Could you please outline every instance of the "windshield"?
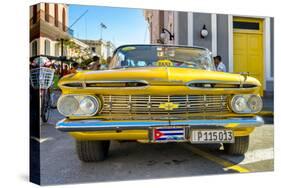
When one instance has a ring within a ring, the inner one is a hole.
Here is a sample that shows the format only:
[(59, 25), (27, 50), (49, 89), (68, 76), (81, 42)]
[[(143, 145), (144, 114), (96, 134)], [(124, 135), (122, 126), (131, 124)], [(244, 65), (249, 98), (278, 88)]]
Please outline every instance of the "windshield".
[(110, 64), (109, 65), (109, 69), (123, 68), (134, 67), (176, 67), (198, 69), (211, 70), (215, 70), (214, 65), (212, 61), (211, 55), (209, 51), (205, 49), (188, 47), (161, 46), (154, 45), (156, 46), (148, 45), (138, 45), (134, 46), (128, 46), (120, 47), (116, 52)]

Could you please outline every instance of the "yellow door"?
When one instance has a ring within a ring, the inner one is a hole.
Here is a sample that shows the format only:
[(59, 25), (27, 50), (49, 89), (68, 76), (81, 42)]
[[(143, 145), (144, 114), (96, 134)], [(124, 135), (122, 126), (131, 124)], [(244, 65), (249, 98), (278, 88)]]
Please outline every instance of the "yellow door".
[[(250, 76), (257, 78), (261, 83), (263, 88), (264, 83), (263, 50), (263, 24), (261, 19), (241, 18), (234, 18), (233, 28), (234, 34), (233, 32), (234, 58), (234, 72), (238, 73), (241, 72), (248, 72)], [(261, 95), (264, 93), (262, 88)]]

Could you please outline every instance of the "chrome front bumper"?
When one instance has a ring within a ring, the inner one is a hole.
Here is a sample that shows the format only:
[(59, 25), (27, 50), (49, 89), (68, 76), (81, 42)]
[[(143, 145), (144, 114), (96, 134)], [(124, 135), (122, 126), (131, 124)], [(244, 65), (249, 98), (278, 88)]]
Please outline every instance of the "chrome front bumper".
[(116, 121), (92, 119), (90, 120), (74, 120), (64, 119), (60, 121), (56, 124), (56, 128), (61, 131), (68, 132), (98, 131), (107, 130), (144, 130), (149, 129), (153, 127), (178, 126), (195, 127), (202, 127), (206, 126), (215, 128), (216, 127), (226, 127), (224, 128), (231, 127), (239, 128), (248, 127), (257, 127), (263, 125), (264, 123), (263, 119), (258, 116), (253, 117), (241, 117), (237, 118), (237, 117), (221, 119), (199, 119), (177, 120), (140, 120)]

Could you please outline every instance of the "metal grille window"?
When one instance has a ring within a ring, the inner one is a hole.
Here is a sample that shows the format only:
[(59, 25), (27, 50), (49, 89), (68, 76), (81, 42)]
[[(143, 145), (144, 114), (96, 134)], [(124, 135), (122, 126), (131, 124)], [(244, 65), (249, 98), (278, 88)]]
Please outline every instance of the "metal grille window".
[(47, 3), (45, 3), (45, 19), (48, 23), (49, 21), (49, 4)]
[(45, 40), (45, 55), (50, 55), (50, 41), (49, 40)]
[(238, 21), (234, 21), (233, 24), (233, 28), (236, 29), (240, 29), (255, 30), (259, 30), (260, 28), (260, 26), (258, 22), (248, 22)]
[(54, 15), (55, 19), (55, 26), (58, 27), (58, 4), (55, 4), (54, 8), (55, 16)]
[(66, 15), (65, 8), (63, 8), (62, 15), (62, 21), (63, 31), (66, 31)]
[(37, 5), (34, 5), (32, 6), (33, 12), (32, 22), (34, 25), (37, 21)]
[(37, 54), (37, 41), (36, 40), (32, 42), (32, 51), (31, 52), (32, 56), (36, 56)]
[(60, 45), (61, 44), (57, 43), (55, 45), (55, 56), (60, 56)]

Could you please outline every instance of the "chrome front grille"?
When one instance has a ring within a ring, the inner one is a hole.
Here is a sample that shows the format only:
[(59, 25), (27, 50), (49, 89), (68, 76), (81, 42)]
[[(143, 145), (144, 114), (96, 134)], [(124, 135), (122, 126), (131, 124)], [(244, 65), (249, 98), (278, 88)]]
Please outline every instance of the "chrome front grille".
[(102, 95), (103, 101), (103, 107), (100, 113), (101, 115), (110, 114), (121, 114), (123, 115), (128, 114), (133, 115), (150, 114), (182, 114), (197, 113), (220, 112), (225, 112), (229, 111), (227, 99), (229, 97), (226, 95), (190, 95), (168, 96), (161, 96), (139, 95)]

